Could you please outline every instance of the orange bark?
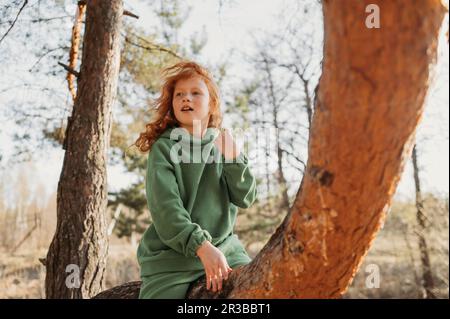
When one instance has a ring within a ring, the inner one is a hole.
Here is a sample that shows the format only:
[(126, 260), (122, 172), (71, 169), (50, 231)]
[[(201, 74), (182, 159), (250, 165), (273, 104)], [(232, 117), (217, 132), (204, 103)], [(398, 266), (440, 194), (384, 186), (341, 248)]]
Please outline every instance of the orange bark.
[[(80, 42), (81, 38), (80, 32), (81, 33), (82, 20), (86, 10), (86, 5), (83, 3), (78, 3), (76, 16), (73, 28), (72, 29), (72, 37), (70, 53), (69, 62), (69, 67), (74, 70), (75, 70), (77, 62)], [(74, 101), (76, 97), (76, 91), (74, 83), (75, 77), (76, 76), (69, 72), (67, 74), (68, 87)]]

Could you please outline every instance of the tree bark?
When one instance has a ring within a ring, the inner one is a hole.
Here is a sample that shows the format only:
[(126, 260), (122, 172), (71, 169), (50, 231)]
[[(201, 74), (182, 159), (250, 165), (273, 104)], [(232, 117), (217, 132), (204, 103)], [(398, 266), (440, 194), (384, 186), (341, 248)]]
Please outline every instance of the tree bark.
[[(122, 1), (91, 0), (87, 2), (86, 27), (84, 37), (82, 62), (77, 95), (66, 133), (66, 150), (57, 193), (57, 227), (46, 258), (46, 298), (89, 298), (101, 291), (108, 248), (105, 215), (107, 204), (107, 179), (106, 175), (107, 153), (111, 129), (111, 111), (116, 95), (120, 58), (119, 44), (122, 15)], [(69, 264), (72, 268), (66, 268)]]
[[(371, 0), (367, 1), (323, 1), (324, 25), (324, 56), (322, 73), (314, 103), (315, 107), (309, 145), (309, 159), (299, 191), (289, 213), (265, 246), (250, 264), (234, 270), (220, 293), (213, 294), (204, 288), (204, 277), (194, 284), (188, 294), (188, 298), (339, 298), (345, 292), (384, 221), (406, 161), (410, 157), (416, 128), (421, 117), (430, 78), (430, 68), (435, 64), (439, 30), (446, 10), (439, 0), (408, 1)], [(381, 29), (370, 29), (365, 27), (365, 8), (372, 2), (380, 7)]]
[(426, 225), (422, 195), (420, 183), (419, 170), (417, 151), (416, 145), (414, 146), (412, 154), (412, 159), (414, 176), (416, 199), (416, 217), (419, 228), (417, 233), (419, 244), (420, 257), (423, 269), (422, 272), (423, 298), (428, 299), (435, 299), (436, 297), (433, 292), (434, 286), (434, 282), (432, 272), (430, 259), (429, 254), (428, 247), (425, 236), (426, 229)]

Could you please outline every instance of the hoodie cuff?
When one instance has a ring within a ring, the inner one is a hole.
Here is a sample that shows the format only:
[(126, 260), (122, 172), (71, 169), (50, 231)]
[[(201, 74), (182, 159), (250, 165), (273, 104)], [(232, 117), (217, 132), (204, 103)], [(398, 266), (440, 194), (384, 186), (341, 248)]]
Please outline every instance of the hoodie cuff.
[(190, 257), (198, 257), (196, 253), (199, 247), (203, 244), (205, 240), (212, 241), (212, 237), (209, 233), (209, 232), (205, 230), (201, 230), (192, 234), (188, 244), (187, 247), (187, 256)]

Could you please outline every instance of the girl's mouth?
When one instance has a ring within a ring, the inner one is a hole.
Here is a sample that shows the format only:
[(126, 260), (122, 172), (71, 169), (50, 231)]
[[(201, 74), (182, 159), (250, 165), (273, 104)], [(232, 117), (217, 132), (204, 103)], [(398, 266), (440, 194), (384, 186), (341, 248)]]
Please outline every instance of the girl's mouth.
[(189, 107), (184, 107), (180, 110), (183, 112), (188, 112), (193, 111), (193, 108), (188, 106)]

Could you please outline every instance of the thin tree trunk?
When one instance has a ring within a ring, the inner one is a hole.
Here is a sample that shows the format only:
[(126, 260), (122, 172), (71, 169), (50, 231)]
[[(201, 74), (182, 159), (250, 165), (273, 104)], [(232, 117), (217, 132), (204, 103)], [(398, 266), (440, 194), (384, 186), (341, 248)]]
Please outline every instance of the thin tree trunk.
[[(265, 180), (267, 193), (266, 197), (268, 205), (267, 206), (267, 211), (271, 211), (272, 209), (272, 200), (271, 181), (271, 177), (269, 163), (271, 154), (270, 153), (270, 144), (271, 146), (270, 139), (270, 135), (265, 132), (264, 152), (265, 156), (264, 160), (265, 170)], [(265, 125), (264, 124), (264, 129), (266, 129)]]
[(282, 203), (281, 208), (287, 211), (289, 208), (289, 199), (287, 189), (287, 184), (286, 180), (284, 176), (282, 163), (283, 159), (283, 153), (280, 144), (279, 124), (278, 115), (279, 104), (276, 99), (274, 85), (272, 77), (272, 74), (269, 63), (264, 56), (263, 62), (269, 83), (269, 91), (270, 103), (272, 106), (272, 116), (273, 122), (272, 124), (275, 130), (276, 134), (277, 156), (277, 176), (276, 176), (281, 193), (282, 197)]
[(416, 194), (416, 216), (419, 227), (417, 234), (419, 242), (419, 247), (422, 266), (423, 269), (422, 274), (422, 285), (424, 289), (423, 297), (427, 299), (435, 299), (436, 297), (433, 292), (434, 284), (432, 273), (431, 264), (428, 249), (427, 243), (425, 237), (425, 230), (426, 232), (424, 209), (420, 183), (419, 170), (416, 145), (414, 145), (412, 156), (413, 169), (414, 173), (414, 178)]
[[(325, 30), (323, 70), (316, 96), (309, 148), (309, 159), (297, 197), (289, 213), (266, 245), (250, 264), (235, 269), (219, 294), (205, 290), (204, 277), (192, 285), (187, 298), (338, 298), (345, 292), (383, 222), (407, 160), (411, 155), (416, 127), (423, 111), (424, 101), (430, 78), (430, 68), (435, 64), (438, 34), (446, 11), (439, 0), (427, 0), (412, 2), (408, 0), (380, 0), (356, 1), (323, 1), (324, 23)], [(365, 5), (378, 4), (381, 9), (381, 29), (365, 28)]]
[[(403, 231), (403, 235), (405, 240), (405, 244), (406, 244), (409, 257), (411, 261), (411, 266), (413, 270), (414, 280), (415, 283), (417, 287), (421, 286), (420, 280), (416, 270), (414, 255), (414, 250), (411, 245), (408, 236), (408, 229), (407, 229)], [(422, 298), (422, 292), (419, 292), (417, 298)]]
[[(263, 134), (263, 143), (264, 147), (263, 151), (265, 156), (263, 157), (264, 163), (264, 181), (266, 189), (264, 211), (272, 211), (270, 193), (270, 177), (269, 172), (268, 157), (270, 156), (269, 151), (268, 145), (270, 145), (269, 141), (270, 135), (267, 134), (267, 130), (265, 128), (265, 124), (262, 124), (262, 126), (258, 127), (258, 131), (256, 133), (256, 145), (261, 145), (261, 134)], [(261, 123), (259, 119), (261, 114), (264, 120), (264, 112), (257, 108), (255, 108), (255, 114), (254, 114), (257, 124)]]
[(283, 172), (283, 168), (282, 164), (283, 160), (283, 152), (280, 146), (279, 139), (279, 129), (280, 128), (276, 127), (277, 137), (277, 159), (278, 173), (277, 177), (278, 179), (278, 183), (280, 186), (282, 198), (282, 204), (280, 208), (284, 210), (284, 211), (288, 211), (289, 209), (290, 203), (289, 205), (288, 187), (287, 182)]
[(303, 87), (305, 95), (305, 103), (306, 101), (305, 107), (307, 111), (308, 119), (308, 133), (311, 129), (313, 112), (313, 105), (312, 100), (309, 91), (308, 83), (309, 85), (309, 80), (303, 79), (302, 78)]
[(66, 150), (61, 174), (58, 186), (57, 209), (57, 228), (46, 258), (46, 298), (88, 298), (101, 291), (108, 248), (105, 215), (107, 204), (107, 189), (106, 168), (111, 126), (111, 111), (116, 94), (120, 57), (119, 41), (122, 16), (122, 0), (109, 1), (99, 0), (97, 1), (87, 1), (86, 27), (84, 37), (82, 62), (77, 95), (66, 134)]

